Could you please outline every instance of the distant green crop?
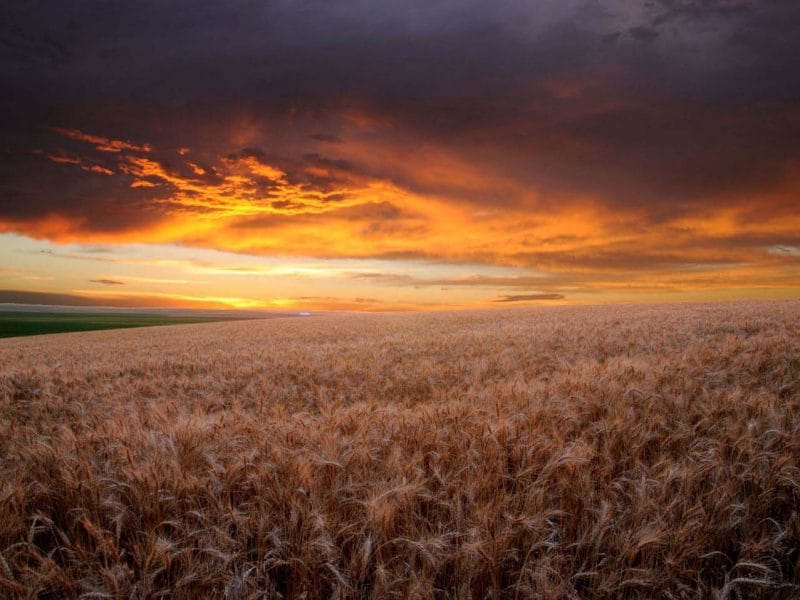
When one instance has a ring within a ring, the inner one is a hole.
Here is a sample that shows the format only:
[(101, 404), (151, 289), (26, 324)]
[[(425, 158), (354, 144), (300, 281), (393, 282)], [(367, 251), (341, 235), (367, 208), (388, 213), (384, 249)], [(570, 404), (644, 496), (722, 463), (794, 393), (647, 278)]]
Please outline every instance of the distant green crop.
[(177, 317), (153, 314), (102, 314), (80, 313), (32, 313), (7, 311), (0, 313), (0, 337), (8, 337), (95, 330), (183, 324), (227, 320), (222, 318), (181, 316)]

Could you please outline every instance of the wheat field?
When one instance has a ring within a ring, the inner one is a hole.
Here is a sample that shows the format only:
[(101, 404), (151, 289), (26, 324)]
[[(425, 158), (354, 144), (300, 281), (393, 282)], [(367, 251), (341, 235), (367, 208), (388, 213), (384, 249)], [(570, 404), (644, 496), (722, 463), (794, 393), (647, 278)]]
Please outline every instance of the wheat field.
[(25, 598), (786, 598), (800, 595), (800, 301), (572, 307), (387, 315), (349, 314), (12, 338), (0, 341), (0, 597)]

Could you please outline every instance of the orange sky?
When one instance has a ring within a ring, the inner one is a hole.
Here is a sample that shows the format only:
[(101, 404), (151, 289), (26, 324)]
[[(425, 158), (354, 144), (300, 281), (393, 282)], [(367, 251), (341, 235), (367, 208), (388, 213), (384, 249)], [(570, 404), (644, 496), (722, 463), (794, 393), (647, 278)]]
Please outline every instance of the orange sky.
[(3, 158), (0, 168), (0, 301), (101, 305), (368, 310), (434, 309), (528, 304), (800, 297), (800, 67), (800, 43), (785, 24), (800, 23), (800, 11), (786, 4), (615, 0), (594, 9), (585, 2), (545, 0), (534, 7), (502, 2), (465, 12), (457, 2), (415, 7), (389, 1), (378, 11), (346, 3), (303, 7), (196, 1), (197, 13), (157, 4), (143, 21), (140, 7), (115, 5), (102, 12), (50, 3), (22, 8), (1, 26), (10, 49), (0, 60), (7, 95), (0, 99)]
[[(335, 180), (336, 185), (318, 188), (295, 180), (280, 167), (257, 155), (228, 156), (203, 166), (193, 161), (191, 147), (175, 150), (171, 169), (152, 156), (153, 146), (145, 140), (116, 140), (92, 133), (58, 129), (58, 134), (86, 145), (86, 152), (41, 151), (45, 160), (97, 179), (116, 178), (144, 193), (145, 202), (157, 216), (140, 226), (111, 231), (95, 230), (82, 217), (46, 213), (26, 222), (2, 221), (2, 228), (40, 242), (19, 244), (20, 237), (6, 235), (2, 245), (11, 262), (23, 265), (0, 272), (6, 289), (74, 295), (102, 305), (385, 310), (541, 303), (793, 296), (799, 291), (798, 247), (769, 243), (800, 231), (800, 213), (752, 216), (764, 199), (744, 200), (665, 220), (656, 226), (642, 226), (647, 212), (635, 207), (610, 212), (599, 197), (568, 195), (537, 212), (542, 197), (533, 189), (521, 189), (513, 182), (489, 176), (441, 148), (430, 147), (403, 158), (401, 167), (430, 182), (440, 180), (485, 194), (506, 190), (516, 202), (491, 208), (406, 189), (391, 181), (349, 172), (333, 164), (307, 165), (304, 172)], [(337, 148), (347, 160), (366, 160), (369, 151), (357, 144)], [(793, 197), (793, 185), (773, 193), (776, 205)], [(398, 159), (377, 148), (373, 159), (388, 164)], [(765, 241), (760, 248), (735, 243), (747, 236)], [(214, 260), (198, 261), (192, 253), (215, 251)], [(94, 162), (91, 151), (111, 154), (100, 166)], [(71, 279), (62, 269), (69, 262), (80, 275)], [(139, 254), (146, 245), (153, 247), (144, 259)], [(148, 190), (168, 191), (147, 199)]]

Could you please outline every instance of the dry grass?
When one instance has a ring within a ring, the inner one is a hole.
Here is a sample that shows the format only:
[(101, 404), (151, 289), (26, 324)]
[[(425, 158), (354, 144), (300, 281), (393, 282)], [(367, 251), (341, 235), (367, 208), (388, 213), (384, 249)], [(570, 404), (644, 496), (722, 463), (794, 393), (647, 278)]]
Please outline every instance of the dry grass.
[(2, 340), (0, 353), (0, 597), (307, 597), (597, 598), (790, 597), (800, 592), (800, 302), (676, 306), (567, 308), (448, 314), (366, 315), (209, 324)]

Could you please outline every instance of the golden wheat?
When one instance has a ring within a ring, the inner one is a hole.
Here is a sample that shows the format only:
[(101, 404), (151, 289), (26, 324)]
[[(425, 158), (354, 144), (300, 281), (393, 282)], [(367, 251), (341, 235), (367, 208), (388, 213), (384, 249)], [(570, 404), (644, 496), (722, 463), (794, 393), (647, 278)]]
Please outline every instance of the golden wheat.
[(434, 314), (342, 315), (69, 334), (0, 340), (0, 595), (5, 597), (448, 598), (789, 597), (800, 591), (800, 302), (791, 301), (657, 306), (572, 307)]

